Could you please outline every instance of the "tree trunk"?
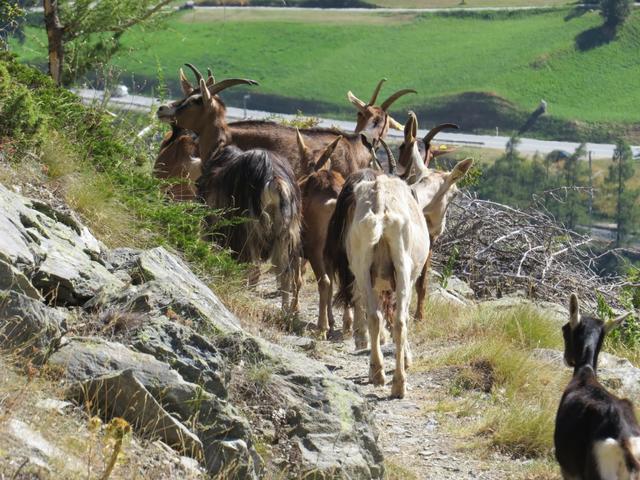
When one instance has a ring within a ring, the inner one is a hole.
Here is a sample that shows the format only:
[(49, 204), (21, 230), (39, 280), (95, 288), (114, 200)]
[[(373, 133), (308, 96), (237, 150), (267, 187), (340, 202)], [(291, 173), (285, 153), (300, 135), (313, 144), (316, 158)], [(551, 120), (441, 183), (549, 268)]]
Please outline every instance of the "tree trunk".
[(48, 57), (49, 73), (56, 83), (60, 85), (62, 78), (64, 55), (64, 49), (63, 38), (64, 28), (60, 22), (58, 14), (58, 4), (57, 0), (43, 0), (45, 26), (46, 28), (48, 40)]

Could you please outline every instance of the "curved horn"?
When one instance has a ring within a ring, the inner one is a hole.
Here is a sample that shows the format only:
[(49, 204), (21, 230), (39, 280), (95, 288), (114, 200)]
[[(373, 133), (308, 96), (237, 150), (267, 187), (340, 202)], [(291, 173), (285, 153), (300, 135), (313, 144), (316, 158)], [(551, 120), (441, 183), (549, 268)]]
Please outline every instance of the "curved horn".
[(210, 68), (207, 68), (208, 77), (206, 82), (207, 86), (209, 86), (215, 84), (215, 78)]
[(387, 144), (383, 139), (379, 140), (385, 150), (386, 153), (388, 158), (389, 166), (389, 172), (391, 175), (395, 175), (397, 170), (397, 162), (393, 153), (390, 148)]
[(364, 113), (366, 110), (366, 104), (352, 93), (351, 91), (348, 91), (347, 96), (350, 103), (354, 105), (359, 111)]
[(372, 95), (371, 99), (368, 104), (369, 105), (374, 105), (376, 101), (382, 86), (387, 80), (386, 78), (382, 78), (378, 83)]
[(207, 88), (211, 95), (215, 95), (224, 90), (233, 86), (238, 85), (260, 85), (256, 81), (248, 79), (234, 78), (223, 80)]
[(199, 84), (200, 81), (203, 77), (199, 70), (192, 64), (190, 63), (185, 63), (185, 67), (186, 66), (191, 69), (196, 77), (196, 82)]
[(405, 142), (410, 142), (415, 141), (417, 134), (417, 118), (414, 112), (410, 110), (409, 114), (409, 118), (406, 123), (404, 127), (404, 138)]
[(431, 129), (424, 138), (423, 141), (425, 145), (425, 149), (430, 149), (430, 143), (436, 135), (445, 129), (459, 129), (458, 125), (451, 123), (444, 123), (436, 126)]
[(401, 131), (404, 129), (404, 126), (389, 115), (387, 115), (387, 116), (389, 123), (390, 128)]
[(179, 71), (179, 77), (181, 88), (182, 91), (184, 95), (189, 95), (193, 92), (193, 87), (186, 77), (182, 68), (180, 68)]
[(401, 97), (407, 94), (412, 93), (416, 93), (418, 92), (412, 89), (403, 89), (396, 92), (386, 99), (381, 106), (382, 110), (387, 111), (390, 106)]
[(316, 163), (313, 170), (317, 171), (320, 170), (324, 165), (330, 158), (338, 144), (344, 137), (340, 135), (330, 144), (326, 148)]

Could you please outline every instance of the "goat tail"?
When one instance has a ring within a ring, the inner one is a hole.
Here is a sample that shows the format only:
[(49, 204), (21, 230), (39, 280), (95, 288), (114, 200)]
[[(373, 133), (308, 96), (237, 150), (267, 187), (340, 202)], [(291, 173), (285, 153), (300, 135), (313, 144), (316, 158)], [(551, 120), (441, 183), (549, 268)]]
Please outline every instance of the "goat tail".
[(632, 446), (629, 437), (620, 439), (620, 443), (623, 453), (626, 465), (628, 470), (631, 474), (631, 479), (636, 480), (640, 479), (640, 462), (634, 454)]

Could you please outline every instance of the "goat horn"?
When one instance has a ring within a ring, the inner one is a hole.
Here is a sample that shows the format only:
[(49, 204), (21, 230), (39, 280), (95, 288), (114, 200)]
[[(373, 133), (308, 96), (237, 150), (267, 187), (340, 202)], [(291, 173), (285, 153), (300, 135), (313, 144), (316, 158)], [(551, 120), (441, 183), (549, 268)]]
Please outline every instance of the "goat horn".
[(389, 122), (389, 126), (394, 129), (397, 130), (402, 131), (404, 128), (404, 126), (389, 115), (387, 115), (388, 120)]
[(389, 172), (391, 175), (395, 175), (397, 170), (397, 162), (395, 156), (394, 156), (392, 151), (388, 145), (384, 140), (381, 139), (379, 140), (383, 147), (386, 153), (388, 158), (389, 168)]
[(445, 129), (459, 129), (458, 125), (451, 123), (444, 123), (436, 126), (429, 130), (426, 136), (424, 137), (423, 141), (425, 145), (425, 149), (430, 149), (430, 143), (436, 135)]
[(403, 89), (396, 92), (386, 99), (381, 106), (381, 107), (383, 111), (387, 111), (390, 106), (401, 97), (407, 94), (412, 93), (416, 93), (418, 92), (412, 89)]
[(358, 98), (350, 91), (348, 91), (347, 95), (348, 99), (359, 111), (364, 113), (366, 109), (366, 105), (363, 101)]
[(186, 66), (191, 69), (196, 77), (196, 82), (199, 84), (200, 81), (203, 77), (199, 70), (192, 64), (190, 63), (185, 63), (185, 67)]
[(417, 134), (417, 119), (416, 115), (413, 111), (409, 111), (409, 118), (407, 122), (404, 127), (404, 135), (405, 141), (415, 141)]
[(387, 80), (386, 78), (382, 78), (378, 83), (373, 93), (368, 105), (374, 105), (376, 101), (382, 86)]
[(319, 159), (314, 166), (314, 170), (317, 171), (321, 169), (324, 165), (330, 158), (338, 144), (344, 137), (340, 135), (329, 145), (327, 147)]
[(632, 312), (627, 312), (619, 316), (614, 319), (607, 322), (604, 327), (605, 334), (609, 333), (612, 330), (621, 324), (623, 320), (625, 320), (631, 313)]
[(224, 90), (230, 87), (237, 85), (260, 85), (256, 81), (248, 79), (234, 78), (229, 79), (225, 79), (220, 82), (208, 87), (208, 89), (211, 95), (215, 95)]

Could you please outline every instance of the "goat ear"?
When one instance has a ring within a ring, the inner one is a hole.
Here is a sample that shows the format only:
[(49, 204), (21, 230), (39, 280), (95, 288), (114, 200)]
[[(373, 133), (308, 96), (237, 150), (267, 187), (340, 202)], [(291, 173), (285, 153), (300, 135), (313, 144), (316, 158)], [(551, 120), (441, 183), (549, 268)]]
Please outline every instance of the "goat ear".
[(349, 102), (353, 104), (360, 112), (364, 113), (366, 110), (366, 105), (363, 101), (358, 98), (350, 91), (348, 91), (347, 95)]
[(456, 164), (450, 175), (451, 180), (455, 183), (464, 177), (469, 171), (473, 164), (473, 158), (468, 158), (461, 161)]
[(339, 136), (327, 146), (322, 154), (315, 164), (314, 169), (317, 171), (321, 169), (326, 165), (328, 165), (327, 161), (330, 159), (338, 144), (342, 140), (343, 136)]
[(208, 77), (206, 83), (207, 87), (214, 85), (216, 83), (215, 78), (210, 68), (207, 69)]
[(299, 151), (302, 157), (304, 155), (306, 151), (306, 146), (304, 142), (303, 138), (298, 128), (296, 128), (296, 138)]
[(575, 293), (572, 293), (570, 297), (569, 314), (569, 318), (571, 329), (575, 329), (580, 322), (580, 318), (579, 303), (578, 298)]
[(406, 145), (412, 143), (416, 140), (417, 130), (417, 119), (414, 112), (409, 112), (409, 117), (404, 127), (404, 140)]
[(192, 86), (186, 77), (182, 68), (180, 68), (179, 72), (179, 76), (181, 88), (182, 91), (185, 96), (189, 96), (193, 91), (193, 87)]
[(631, 313), (632, 312), (627, 312), (623, 314), (614, 319), (607, 322), (604, 327), (605, 334), (606, 334), (618, 327)]

